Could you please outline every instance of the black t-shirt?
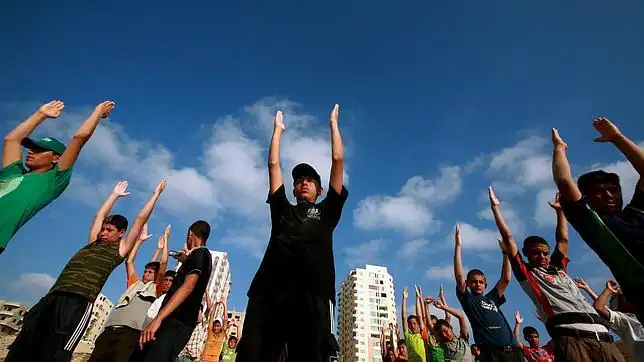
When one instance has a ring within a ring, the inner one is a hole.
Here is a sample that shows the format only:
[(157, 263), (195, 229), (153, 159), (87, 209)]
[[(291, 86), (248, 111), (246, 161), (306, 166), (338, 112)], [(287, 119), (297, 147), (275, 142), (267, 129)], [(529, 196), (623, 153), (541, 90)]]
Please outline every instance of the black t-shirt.
[(177, 272), (173, 282), (165, 297), (161, 308), (163, 308), (185, 281), (187, 275), (196, 274), (199, 276), (198, 282), (193, 290), (183, 303), (179, 306), (170, 314), (169, 318), (173, 318), (189, 326), (196, 326), (204, 295), (210, 278), (212, 267), (212, 258), (209, 250), (205, 247), (201, 247), (192, 250), (187, 259), (181, 266)]
[(269, 294), (276, 291), (314, 294), (335, 301), (335, 274), (332, 238), (333, 231), (340, 219), (343, 207), (348, 195), (347, 189), (343, 187), (340, 195), (330, 186), (326, 198), (318, 204), (303, 202), (293, 205), (287, 200), (284, 184), (269, 196), (267, 202), (270, 206), (272, 226), (271, 236), (261, 264), (250, 286), (248, 296)]
[(464, 293), (460, 293), (457, 287), (456, 295), (459, 301), (472, 326), (474, 339), (477, 345), (492, 346), (516, 346), (517, 344), (513, 332), (508, 323), (500, 307), (506, 300), (504, 295), (499, 295), (498, 291), (495, 286), (491, 291), (486, 294), (480, 295), (474, 295), (466, 288)]
[(644, 192), (637, 187), (630, 203), (622, 210), (614, 213), (600, 216), (606, 225), (624, 245), (629, 251), (640, 263), (644, 265)]

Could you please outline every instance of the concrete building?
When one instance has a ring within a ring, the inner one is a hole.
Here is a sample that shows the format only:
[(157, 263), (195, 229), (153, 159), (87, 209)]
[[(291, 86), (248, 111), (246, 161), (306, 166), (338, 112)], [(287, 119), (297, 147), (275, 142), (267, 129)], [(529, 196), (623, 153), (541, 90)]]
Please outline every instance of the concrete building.
[(382, 362), (380, 346), (380, 333), (381, 327), (396, 322), (395, 290), (392, 276), (388, 272), (386, 267), (370, 265), (366, 265), (364, 269), (360, 268), (352, 270), (342, 283), (338, 297), (338, 325), (337, 329), (340, 348), (340, 360), (344, 362)]
[(95, 341), (102, 331), (105, 324), (114, 306), (110, 299), (101, 292), (94, 303), (90, 320), (87, 328), (76, 350), (84, 352), (87, 348), (92, 349)]
[(237, 328), (233, 328), (229, 330), (229, 337), (232, 336), (238, 337), (243, 334), (243, 325), (245, 317), (245, 311), (240, 312), (232, 310), (233, 311), (228, 311), (227, 319), (232, 320), (239, 322), (239, 331), (237, 331)]
[(28, 310), (27, 306), (21, 303), (4, 300), (0, 300), (0, 335), (12, 335), (16, 334), (21, 330), (23, 322), (23, 317)]

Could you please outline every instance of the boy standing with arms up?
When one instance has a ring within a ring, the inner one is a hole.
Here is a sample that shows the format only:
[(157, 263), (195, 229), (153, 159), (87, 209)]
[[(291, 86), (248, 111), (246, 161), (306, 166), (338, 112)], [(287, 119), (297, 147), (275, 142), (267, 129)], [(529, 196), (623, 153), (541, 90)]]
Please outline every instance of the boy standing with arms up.
[(480, 360), (485, 362), (489, 361), (500, 362), (521, 362), (523, 357), (507, 321), (500, 308), (506, 301), (504, 293), (511, 280), (511, 269), (508, 257), (504, 254), (501, 278), (490, 292), (485, 293), (487, 282), (485, 274), (477, 269), (470, 270), (465, 279), (463, 274), (460, 230), (457, 224), (455, 232), (454, 273), (456, 281), (456, 293), (460, 303), (472, 326), (474, 339), (481, 352)]
[(129, 254), (143, 227), (147, 222), (166, 184), (164, 179), (156, 188), (153, 194), (138, 215), (128, 235), (123, 238), (128, 225), (127, 219), (120, 215), (108, 215), (117, 199), (128, 195), (126, 181), (119, 182), (96, 215), (90, 230), (88, 245), (80, 249), (69, 261), (47, 295), (25, 314), (23, 328), (12, 345), (6, 358), (6, 362), (70, 361), (74, 350), (85, 330), (90, 319), (93, 304), (111, 273), (124, 259)]
[[(82, 148), (92, 135), (100, 120), (107, 117), (115, 106), (114, 102), (106, 101), (99, 104), (89, 117), (76, 132), (68, 147), (55, 138), (47, 137), (37, 140), (28, 138), (38, 125), (48, 118), (58, 118), (64, 107), (63, 101), (52, 101), (42, 106), (26, 120), (5, 136), (2, 152), (2, 168), (0, 172), (0, 238), (0, 254), (4, 251), (9, 241), (18, 230), (37, 213), (62, 194), (70, 182), (73, 166)], [(24, 166), (22, 160), (22, 146), (29, 150)]]
[[(326, 362), (337, 356), (338, 346), (331, 331), (333, 303), (335, 299), (335, 272), (333, 252), (332, 233), (339, 221), (348, 192), (343, 185), (343, 149), (338, 123), (339, 106), (335, 105), (330, 117), (331, 144), (332, 161), (329, 187), (326, 198), (320, 203), (315, 203), (323, 191), (319, 174), (310, 165), (302, 163), (293, 168), (294, 193), (298, 205), (291, 205), (286, 196), (279, 156), (281, 136), (285, 128), (282, 113), (277, 111), (268, 162), (270, 188), (267, 202), (270, 206), (272, 225), (271, 237), (263, 259), (248, 292), (249, 299), (243, 331), (245, 336), (239, 343), (237, 362), (256, 362), (275, 361), (286, 353), (286, 361)], [(299, 316), (290, 319), (285, 323), (283, 315), (287, 314)]]

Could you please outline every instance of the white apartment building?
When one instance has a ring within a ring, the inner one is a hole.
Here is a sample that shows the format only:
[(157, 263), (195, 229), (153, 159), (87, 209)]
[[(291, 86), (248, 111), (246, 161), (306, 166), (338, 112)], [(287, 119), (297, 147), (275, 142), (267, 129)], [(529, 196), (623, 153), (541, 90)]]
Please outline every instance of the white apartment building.
[(345, 362), (378, 362), (382, 361), (380, 346), (380, 331), (382, 326), (386, 326), (390, 323), (396, 323), (395, 289), (392, 276), (388, 273), (387, 268), (382, 266), (367, 265), (363, 268), (353, 269), (342, 283), (338, 297), (338, 337), (340, 348), (340, 361)]
[(76, 353), (87, 353), (93, 351), (94, 343), (102, 331), (105, 324), (112, 310), (114, 305), (108, 297), (102, 293), (100, 293), (94, 302), (90, 320), (81, 340), (76, 349)]
[(243, 334), (243, 325), (245, 317), (245, 311), (239, 312), (240, 311), (230, 310), (232, 311), (228, 311), (227, 319), (232, 320), (239, 323), (239, 331), (235, 328), (230, 328), (229, 331), (229, 337), (234, 336), (238, 338)]

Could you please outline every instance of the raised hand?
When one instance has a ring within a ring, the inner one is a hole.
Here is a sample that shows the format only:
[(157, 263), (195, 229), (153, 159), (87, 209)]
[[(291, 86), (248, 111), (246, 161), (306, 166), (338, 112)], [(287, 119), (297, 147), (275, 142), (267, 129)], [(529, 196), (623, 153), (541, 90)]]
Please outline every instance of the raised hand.
[(610, 291), (613, 295), (619, 294), (621, 293), (621, 289), (616, 281), (612, 280), (608, 280), (606, 284), (606, 289)]
[(522, 324), (523, 323), (523, 319), (519, 311), (516, 311), (514, 314), (516, 323), (518, 324)]
[(445, 309), (445, 305), (441, 302), (443, 301), (438, 300), (434, 300), (434, 306), (439, 309)]
[(593, 140), (596, 142), (601, 142), (599, 143), (607, 142), (611, 142), (621, 135), (621, 132), (611, 121), (604, 117), (600, 117), (593, 120), (593, 126), (601, 136)]
[(404, 287), (402, 293), (402, 298), (404, 299), (408, 299), (408, 292), (407, 287)]
[(577, 287), (584, 290), (587, 290), (589, 287), (585, 281), (580, 277), (578, 277), (573, 279), (574, 282)]
[(58, 100), (55, 100), (48, 103), (41, 105), (38, 111), (39, 112), (43, 115), (49, 118), (54, 118), (54, 119), (59, 117), (64, 107), (64, 103), (63, 102)]
[(421, 297), (422, 299), (422, 290), (420, 286), (416, 285), (415, 284), (416, 295), (417, 297)]
[(493, 189), (492, 186), (489, 186), (488, 189), (488, 194), (490, 202), (490, 206), (493, 207), (500, 206), (500, 202), (497, 198)]
[(430, 297), (432, 296), (427, 296), (425, 299), (425, 303), (428, 304), (432, 304), (434, 302), (434, 298)]
[(284, 131), (286, 127), (283, 121), (283, 114), (281, 111), (277, 111), (274, 120), (274, 127), (277, 131), (278, 130)]
[(389, 323), (389, 330), (392, 331), (393, 331), (394, 327), (393, 323)]
[(456, 224), (455, 229), (455, 245), (457, 246), (461, 246), (462, 244), (460, 233), (460, 228), (459, 224)]
[(553, 202), (548, 201), (549, 206), (555, 210), (558, 211), (562, 210), (562, 208), (560, 202), (560, 194), (558, 191), (556, 194), (555, 201)]
[(165, 190), (167, 183), (167, 181), (168, 180), (164, 179), (156, 186), (154, 193), (159, 194), (160, 194)]
[(115, 107), (115, 102), (111, 101), (104, 101), (97, 105), (94, 111), (94, 115), (95, 114), (102, 118), (107, 118), (111, 112)]
[(559, 134), (557, 129), (553, 128), (552, 129), (552, 142), (554, 147), (560, 147), (567, 148), (567, 144), (564, 142)]
[(330, 124), (336, 124), (337, 126), (339, 115), (339, 105), (337, 104), (335, 104), (330, 116), (329, 121), (330, 119)]
[(130, 192), (126, 192), (128, 185), (128, 181), (119, 181), (115, 186), (112, 193), (116, 196), (119, 197), (124, 197), (130, 195)]
[(497, 239), (500, 248), (503, 254), (508, 255), (509, 255), (508, 252), (507, 244), (505, 243), (504, 243), (502, 239)]
[(142, 242), (150, 238), (153, 235), (148, 233), (148, 225), (149, 224), (145, 223), (142, 228), (140, 233), (138, 239), (139, 240)]

